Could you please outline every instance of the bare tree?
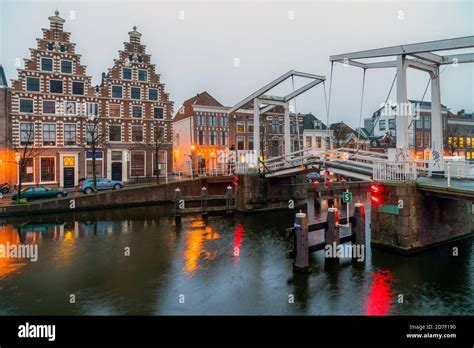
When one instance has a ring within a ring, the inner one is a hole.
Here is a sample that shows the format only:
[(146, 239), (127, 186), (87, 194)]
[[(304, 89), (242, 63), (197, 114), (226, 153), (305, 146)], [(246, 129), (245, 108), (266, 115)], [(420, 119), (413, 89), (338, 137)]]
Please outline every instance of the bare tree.
[(16, 153), (16, 157), (15, 160), (18, 166), (19, 171), (18, 184), (18, 197), (17, 202), (19, 202), (20, 194), (22, 187), (23, 181), (29, 162), (34, 160), (39, 150), (34, 144), (35, 138), (35, 128), (34, 121), (30, 123), (23, 123), (24, 127), (22, 130), (20, 127), (20, 136), (19, 140), (18, 145), (13, 147)]
[(88, 115), (81, 119), (81, 125), (84, 125), (85, 132), (85, 136), (80, 140), (82, 140), (80, 144), (84, 149), (86, 153), (90, 153), (92, 157), (92, 168), (93, 190), (95, 192), (97, 192), (97, 177), (96, 173), (97, 161), (96, 161), (98, 153), (104, 149), (106, 142), (106, 135), (105, 130), (103, 126), (103, 119), (101, 116), (93, 115)]
[(135, 144), (136, 147), (141, 148), (152, 153), (154, 162), (153, 169), (154, 173), (156, 169), (156, 184), (159, 184), (160, 181), (159, 176), (159, 169), (158, 165), (160, 157), (160, 152), (166, 142), (166, 136), (164, 126), (161, 126), (157, 119), (152, 123), (151, 135), (153, 135), (149, 138), (145, 137), (147, 141), (137, 141)]

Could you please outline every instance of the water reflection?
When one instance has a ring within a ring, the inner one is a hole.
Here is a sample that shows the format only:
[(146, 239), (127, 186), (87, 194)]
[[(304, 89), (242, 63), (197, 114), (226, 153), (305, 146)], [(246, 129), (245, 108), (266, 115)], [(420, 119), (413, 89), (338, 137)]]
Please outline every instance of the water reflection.
[(244, 234), (244, 228), (242, 224), (240, 223), (236, 223), (234, 235), (233, 246), (233, 261), (235, 262), (239, 262), (240, 258), (241, 247)]
[(392, 272), (389, 270), (383, 269), (385, 270), (380, 270), (372, 274), (373, 280), (371, 285), (369, 294), (367, 300), (367, 304), (366, 315), (385, 315), (389, 314), (391, 308), (393, 297), (394, 292), (392, 288), (392, 284), (395, 280)]
[[(17, 258), (8, 257), (0, 257), (0, 279), (6, 278), (9, 274), (18, 270), (26, 265), (26, 262), (19, 261)], [(16, 244), (16, 245), (20, 244), (20, 237), (16, 229), (9, 225), (5, 225), (0, 227), (0, 245), (4, 246)]]

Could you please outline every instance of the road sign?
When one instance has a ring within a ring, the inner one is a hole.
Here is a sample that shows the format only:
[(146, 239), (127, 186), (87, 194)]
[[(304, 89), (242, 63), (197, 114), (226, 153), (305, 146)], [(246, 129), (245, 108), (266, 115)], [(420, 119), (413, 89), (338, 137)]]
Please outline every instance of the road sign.
[(342, 201), (345, 203), (350, 203), (352, 200), (352, 193), (350, 192), (343, 192)]

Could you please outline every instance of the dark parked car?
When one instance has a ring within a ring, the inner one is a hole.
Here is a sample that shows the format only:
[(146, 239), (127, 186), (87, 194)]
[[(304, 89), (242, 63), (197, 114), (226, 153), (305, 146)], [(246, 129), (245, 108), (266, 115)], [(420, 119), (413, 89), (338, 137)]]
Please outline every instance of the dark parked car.
[(13, 200), (17, 200), (20, 195), (20, 199), (25, 198), (28, 200), (38, 199), (51, 198), (61, 198), (66, 196), (69, 194), (65, 191), (60, 189), (52, 189), (42, 186), (38, 186), (34, 187), (29, 187), (22, 190), (20, 194), (16, 193), (13, 194), (12, 197)]
[(324, 182), (324, 176), (319, 173), (315, 172), (311, 172), (306, 175), (306, 178), (309, 183), (310, 182), (318, 181), (319, 182)]

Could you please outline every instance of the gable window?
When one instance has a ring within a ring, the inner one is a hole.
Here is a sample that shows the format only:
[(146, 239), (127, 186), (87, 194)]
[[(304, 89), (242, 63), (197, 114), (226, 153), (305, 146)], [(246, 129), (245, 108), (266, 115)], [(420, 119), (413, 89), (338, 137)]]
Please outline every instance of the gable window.
[(120, 117), (120, 104), (110, 104), (109, 107), (109, 115), (112, 117)]
[(55, 104), (56, 105), (55, 101), (51, 100), (43, 100), (43, 113), (48, 114), (55, 114), (56, 108)]
[(122, 70), (122, 78), (125, 80), (131, 80), (132, 78), (132, 70), (131, 68), (127, 68), (123, 67)]
[(146, 82), (148, 80), (147, 75), (147, 70), (138, 70), (138, 77), (139, 81), (143, 81)]
[(61, 80), (50, 80), (50, 92), (53, 93), (63, 93), (63, 81)]
[(141, 91), (139, 87), (131, 87), (131, 99), (140, 99), (141, 97)]
[(60, 51), (62, 52), (66, 52), (66, 46), (63, 44), (61, 44), (60, 47)]
[(157, 119), (163, 119), (163, 108), (159, 107), (155, 107), (154, 110), (154, 118)]
[(39, 92), (40, 90), (40, 79), (38, 78), (31, 77), (27, 77), (26, 82), (26, 87), (27, 91), (32, 91)]
[(43, 182), (54, 182), (55, 180), (55, 157), (41, 157), (40, 160), (40, 165), (41, 171), (40, 181)]
[(61, 60), (61, 72), (65, 74), (72, 74), (72, 61), (68, 60)]
[(41, 70), (44, 71), (52, 72), (53, 70), (53, 60), (49, 58), (41, 58)]
[(121, 126), (119, 125), (110, 125), (109, 128), (109, 141), (114, 141), (118, 142), (121, 141)]
[(157, 101), (158, 99), (158, 89), (154, 89), (150, 88), (149, 91), (149, 100), (152, 100)]
[(56, 144), (56, 124), (43, 124), (43, 146), (55, 146)]
[(47, 50), (52, 51), (54, 47), (54, 44), (51, 42), (50, 41), (47, 45)]
[(25, 113), (33, 113), (33, 100), (31, 99), (21, 99), (19, 100), (20, 106), (20, 112)]
[(32, 145), (34, 141), (34, 124), (32, 123), (21, 123), (20, 126), (20, 144), (21, 146)]
[(64, 145), (67, 146), (72, 146), (76, 144), (76, 125), (74, 124), (64, 124)]
[(143, 140), (143, 127), (138, 125), (134, 125), (133, 127), (132, 125), (132, 141), (137, 142), (142, 142)]
[(84, 95), (84, 83), (82, 82), (77, 82), (73, 81), (72, 84), (72, 94), (75, 95)]
[(112, 98), (122, 98), (122, 86), (117, 85), (113, 85), (112, 88)]
[(140, 106), (133, 106), (132, 109), (132, 117), (137, 118), (141, 118), (142, 116), (142, 107)]

